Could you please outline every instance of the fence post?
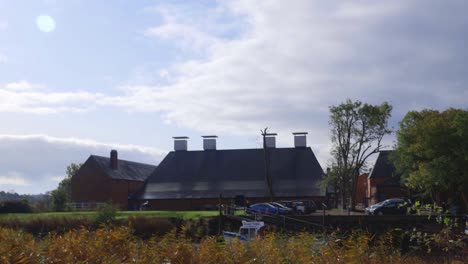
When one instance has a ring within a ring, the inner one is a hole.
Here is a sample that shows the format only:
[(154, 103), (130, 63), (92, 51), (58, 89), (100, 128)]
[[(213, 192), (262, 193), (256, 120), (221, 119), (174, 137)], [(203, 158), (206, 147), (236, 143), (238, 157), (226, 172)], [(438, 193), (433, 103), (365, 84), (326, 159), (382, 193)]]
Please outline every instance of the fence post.
[(323, 231), (325, 232), (326, 229), (325, 228), (326, 221), (325, 216), (325, 211), (327, 207), (323, 202), (322, 204), (323, 213), (322, 217), (323, 215), (322, 221)]
[(222, 216), (223, 218), (222, 213), (222, 194), (220, 194), (219, 197), (218, 203), (219, 211), (218, 228), (218, 235), (221, 235), (222, 231)]

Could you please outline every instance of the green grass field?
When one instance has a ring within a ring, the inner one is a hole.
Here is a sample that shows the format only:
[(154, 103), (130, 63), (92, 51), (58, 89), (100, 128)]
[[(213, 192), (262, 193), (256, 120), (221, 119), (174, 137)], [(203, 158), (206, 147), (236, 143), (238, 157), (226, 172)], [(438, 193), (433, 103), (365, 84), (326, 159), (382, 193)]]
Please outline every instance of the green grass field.
[[(218, 215), (218, 211), (118, 211), (117, 214), (117, 219), (124, 219), (130, 216), (140, 216), (163, 217), (167, 218), (172, 217), (186, 219), (196, 219), (202, 217), (214, 216)], [(64, 217), (89, 217), (91, 218), (96, 216), (97, 212), (92, 211), (90, 212), (59, 212), (37, 213), (29, 213), (7, 214), (0, 214), (0, 220), (4, 219), (13, 218), (21, 220), (26, 220), (36, 218)]]

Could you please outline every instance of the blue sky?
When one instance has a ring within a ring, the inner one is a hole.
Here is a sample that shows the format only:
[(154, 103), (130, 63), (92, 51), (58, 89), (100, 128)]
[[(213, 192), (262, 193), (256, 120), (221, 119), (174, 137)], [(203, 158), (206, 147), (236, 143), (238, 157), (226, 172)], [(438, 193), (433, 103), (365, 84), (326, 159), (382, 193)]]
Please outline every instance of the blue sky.
[[(279, 134), (278, 145), (282, 147), (292, 146), (292, 131), (309, 131), (308, 142), (325, 168), (329, 156), (328, 107), (349, 98), (377, 104), (388, 100), (394, 107), (390, 126), (395, 127), (407, 111), (431, 108), (442, 110), (451, 107), (467, 108), (468, 102), (467, 73), (468, 4), (463, 1), (311, 1), (307, 0), (279, 1), (86, 1), (72, 0), (0, 1), (0, 145), (0, 190), (14, 190), (21, 193), (39, 193), (53, 189), (64, 175), (66, 165), (72, 162), (83, 162), (91, 154), (108, 155), (111, 148), (118, 149), (120, 158), (156, 164), (172, 149), (172, 136), (190, 135), (189, 149), (201, 149), (201, 135), (214, 134), (219, 136), (218, 148), (254, 148), (260, 145), (259, 130), (267, 126)], [(39, 15), (49, 16), (55, 23), (55, 28), (49, 32), (43, 32), (37, 22)], [(388, 136), (386, 143), (392, 145), (395, 136)]]

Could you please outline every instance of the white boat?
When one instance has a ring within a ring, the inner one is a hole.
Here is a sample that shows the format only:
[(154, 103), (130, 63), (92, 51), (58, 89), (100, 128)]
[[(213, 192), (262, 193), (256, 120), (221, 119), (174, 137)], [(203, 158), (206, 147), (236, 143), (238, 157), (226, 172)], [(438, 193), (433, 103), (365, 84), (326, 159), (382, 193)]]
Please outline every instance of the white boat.
[(226, 242), (230, 242), (234, 239), (238, 239), (241, 241), (245, 242), (249, 241), (257, 236), (260, 230), (265, 226), (264, 222), (254, 221), (242, 221), (242, 225), (239, 229), (239, 232), (237, 232), (223, 231), (223, 235)]

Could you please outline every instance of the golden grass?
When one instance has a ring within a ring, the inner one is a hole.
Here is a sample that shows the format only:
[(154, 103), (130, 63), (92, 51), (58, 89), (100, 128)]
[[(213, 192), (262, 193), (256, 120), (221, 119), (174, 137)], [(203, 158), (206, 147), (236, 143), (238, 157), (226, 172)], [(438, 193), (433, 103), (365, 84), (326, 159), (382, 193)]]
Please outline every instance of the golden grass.
[[(374, 238), (364, 233), (358, 233), (343, 239), (336, 239), (330, 240), (326, 243), (320, 242), (314, 234), (303, 233), (291, 235), (272, 233), (252, 241), (247, 244), (237, 241), (227, 244), (217, 237), (206, 237), (196, 244), (186, 236), (184, 230), (177, 233), (173, 231), (163, 236), (154, 236), (150, 239), (144, 240), (134, 235), (134, 230), (130, 227), (125, 226), (111, 227), (104, 226), (93, 232), (83, 228), (78, 229), (62, 234), (51, 233), (41, 239), (37, 238), (26, 232), (5, 228), (0, 228), (0, 263), (233, 263), (385, 263), (427, 263), (428, 259), (423, 256), (402, 256), (399, 250), (391, 245), (392, 237), (382, 238), (377, 242), (370, 242)], [(442, 262), (448, 260), (442, 257)]]

